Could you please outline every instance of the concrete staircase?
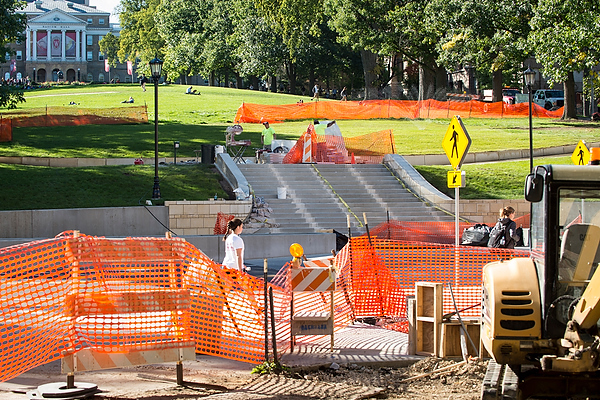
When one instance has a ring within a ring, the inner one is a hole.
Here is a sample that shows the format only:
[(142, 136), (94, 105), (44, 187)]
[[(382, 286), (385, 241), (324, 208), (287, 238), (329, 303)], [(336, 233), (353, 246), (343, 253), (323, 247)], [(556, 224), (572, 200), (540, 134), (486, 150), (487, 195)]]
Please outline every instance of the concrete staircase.
[[(311, 233), (335, 230), (347, 234), (347, 219), (349, 215), (353, 234), (365, 233), (362, 213), (366, 213), (370, 229), (385, 221), (389, 218), (404, 221), (453, 221), (452, 216), (426, 204), (407, 190), (399, 180), (382, 164), (353, 164), (349, 165), (307, 164), (240, 164), (239, 168), (256, 195), (264, 199), (273, 211), (268, 221), (279, 226), (275, 228), (262, 228), (258, 233)], [(278, 199), (278, 187), (285, 188), (287, 195), (285, 199)]]

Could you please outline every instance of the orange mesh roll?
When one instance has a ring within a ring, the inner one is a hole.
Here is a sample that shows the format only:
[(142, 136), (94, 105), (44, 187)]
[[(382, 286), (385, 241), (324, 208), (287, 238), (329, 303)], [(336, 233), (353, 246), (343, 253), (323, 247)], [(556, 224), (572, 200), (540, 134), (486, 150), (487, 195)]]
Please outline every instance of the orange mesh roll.
[(218, 212), (213, 232), (214, 235), (223, 235), (227, 233), (227, 226), (228, 222), (234, 219), (236, 215), (225, 214), (221, 212)]
[[(463, 118), (473, 117), (484, 118), (515, 118), (528, 117), (528, 103), (520, 103), (513, 105), (509, 105), (503, 102), (490, 103), (472, 100), (466, 102), (456, 101), (439, 101), (430, 99), (421, 101), (403, 100), (375, 100), (342, 102), (338, 101), (325, 101), (286, 105), (266, 105), (243, 103), (238, 109), (235, 119), (235, 123), (259, 123), (265, 120), (276, 122), (291, 120), (318, 119), (334, 120), (347, 119), (386, 119), (393, 118), (398, 119), (405, 118), (409, 119), (424, 118), (432, 119), (441, 118), (450, 118), (454, 115), (459, 115)], [(541, 106), (533, 104), (533, 116), (543, 118), (560, 118), (563, 113), (563, 108), (553, 111), (546, 110)]]

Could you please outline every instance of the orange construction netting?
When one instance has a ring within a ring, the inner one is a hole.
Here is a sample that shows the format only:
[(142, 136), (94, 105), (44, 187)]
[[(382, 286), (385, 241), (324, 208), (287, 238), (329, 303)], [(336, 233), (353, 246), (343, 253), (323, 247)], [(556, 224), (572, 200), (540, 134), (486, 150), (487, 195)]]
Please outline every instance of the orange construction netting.
[(74, 106), (61, 106), (12, 111), (3, 112), (2, 117), (12, 119), (12, 127), (68, 126), (98, 124), (127, 124), (148, 123), (147, 106), (142, 106), (108, 108), (81, 108)]
[[(333, 120), (348, 119), (387, 119), (391, 118), (400, 119), (404, 118), (409, 119), (425, 118), (429, 119), (450, 118), (454, 115), (459, 115), (463, 118), (471, 117), (488, 118), (513, 118), (528, 117), (528, 103), (520, 103), (509, 105), (503, 102), (488, 103), (475, 100), (465, 101), (439, 101), (431, 99), (421, 101), (399, 100), (335, 101), (323, 101), (284, 105), (266, 105), (243, 103), (238, 109), (235, 119), (235, 123), (261, 123), (262, 121), (279, 122), (290, 120), (323, 119)], [(560, 118), (563, 114), (563, 107), (552, 112), (538, 105), (533, 104), (532, 115), (541, 118)]]
[[(171, 348), (190, 340), (195, 341), (197, 352), (248, 362), (263, 362), (265, 353), (264, 280), (233, 270), (225, 269), (181, 238), (135, 238), (113, 239), (80, 235), (75, 232), (66, 232), (54, 238), (0, 249), (0, 299), (0, 381), (9, 380), (35, 367), (87, 348), (106, 353)], [(406, 296), (414, 294), (415, 281), (444, 282), (444, 313), (454, 311), (449, 289), (450, 283), (459, 310), (470, 308), (462, 313), (462, 317), (479, 317), (482, 268), (487, 262), (519, 256), (528, 256), (528, 252), (389, 239), (389, 232), (404, 229), (396, 224), (392, 227), (375, 227), (370, 234), (352, 238), (334, 259), (338, 272), (337, 290), (334, 296), (335, 328), (339, 330), (358, 318), (376, 317), (385, 328), (407, 332)], [(288, 262), (267, 285), (273, 290), (276, 340), (278, 352), (290, 349), (290, 306), (291, 301), (290, 266)], [(327, 311), (330, 306), (328, 295), (305, 292), (294, 294), (295, 311)], [(439, 231), (438, 223), (420, 222), (423, 231)], [(310, 342), (314, 337), (303, 336), (300, 340)]]
[(307, 130), (285, 156), (283, 159), (283, 164), (295, 164), (303, 162), (303, 155), (305, 152), (305, 141), (310, 139), (310, 146), (312, 155), (311, 162), (324, 163), (347, 164), (353, 163), (364, 164), (378, 164), (382, 162), (385, 154), (395, 154), (394, 138), (391, 130), (384, 130), (350, 138), (345, 138), (340, 136), (324, 135), (316, 134), (314, 125), (310, 124)]
[(227, 233), (227, 226), (228, 222), (234, 219), (236, 215), (221, 213), (223, 212), (218, 212), (213, 231), (214, 236), (215, 235), (223, 235)]
[(0, 116), (0, 142), (8, 142), (12, 141), (12, 120), (9, 118), (4, 118), (1, 114)]

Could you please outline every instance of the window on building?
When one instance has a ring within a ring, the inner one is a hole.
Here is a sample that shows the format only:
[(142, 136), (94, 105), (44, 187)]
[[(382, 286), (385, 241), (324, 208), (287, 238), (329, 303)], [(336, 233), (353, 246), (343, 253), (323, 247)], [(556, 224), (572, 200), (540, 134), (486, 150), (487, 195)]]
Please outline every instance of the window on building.
[(5, 60), (8, 61), (11, 59), (11, 54), (8, 52), (6, 52), (5, 56)]
[(98, 36), (98, 42), (100, 42), (103, 38), (103, 36)]
[(101, 52), (99, 52), (98, 55), (98, 61), (103, 61), (104, 59), (104, 54)]
[(88, 73), (87, 76), (87, 82), (92, 82), (93, 80), (93, 75), (92, 73)]
[(101, 17), (98, 21), (98, 22), (100, 25), (104, 25), (104, 21), (106, 21), (102, 18)]
[(93, 23), (93, 19), (92, 18), (88, 18), (87, 21), (88, 24), (92, 24)]
[(16, 59), (18, 60), (22, 60), (22, 52), (21, 50), (17, 50), (16, 53)]
[(93, 55), (92, 51), (87, 51), (87, 61), (93, 61)]
[(86, 38), (86, 42), (88, 46), (91, 46), (93, 43), (93, 37), (92, 35), (88, 35)]
[(98, 77), (98, 81), (100, 82), (104, 82), (105, 80), (105, 78), (104, 73), (99, 73)]

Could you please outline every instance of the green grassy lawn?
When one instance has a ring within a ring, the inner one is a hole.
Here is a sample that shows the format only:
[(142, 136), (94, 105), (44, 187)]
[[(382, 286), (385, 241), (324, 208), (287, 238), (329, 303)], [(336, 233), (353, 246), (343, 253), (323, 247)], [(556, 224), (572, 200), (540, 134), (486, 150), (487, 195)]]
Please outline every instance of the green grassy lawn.
[[(127, 107), (121, 101), (133, 96), (136, 105), (147, 104), (150, 123), (134, 125), (97, 125), (42, 128), (13, 128), (13, 142), (0, 144), (0, 156), (115, 158), (154, 158), (154, 86), (148, 85), (145, 93), (137, 84), (65, 87), (26, 92), (27, 102), (20, 105), (21, 109), (68, 105), (72, 100), (79, 105), (71, 107), (100, 108)], [(71, 169), (0, 165), (0, 178), (4, 184), (0, 197), (0, 209), (59, 208), (134, 205), (151, 195), (153, 168), (148, 166), (111, 167)], [(232, 124), (237, 110), (243, 102), (265, 104), (294, 104), (301, 96), (223, 88), (195, 86), (202, 94), (198, 96), (185, 95), (185, 85), (159, 85), (159, 157), (173, 157), (173, 141), (179, 141), (178, 160), (191, 159), (202, 144), (225, 144), (225, 127)], [(450, 119), (420, 120), (337, 120), (343, 136), (351, 137), (388, 129), (392, 129), (398, 154), (444, 154), (441, 144)], [(468, 186), (461, 190), (461, 198), (516, 198), (522, 196), (523, 181), (528, 169), (528, 160), (478, 165), (465, 165)], [(464, 124), (473, 142), (469, 152), (529, 148), (528, 119), (480, 119), (463, 117)], [(161, 193), (166, 200), (204, 200), (218, 192), (219, 197), (227, 196), (218, 186), (216, 175), (206, 166), (161, 166)], [(586, 121), (565, 121), (533, 118), (534, 148), (574, 144), (582, 139), (588, 142), (600, 141), (600, 125)], [(298, 139), (311, 121), (291, 121), (272, 125), (280, 139)], [(441, 190), (445, 190), (447, 167), (418, 167), (419, 171)], [(244, 131), (239, 138), (251, 140), (259, 148), (262, 124), (243, 124)], [(208, 175), (208, 180), (198, 184), (201, 175)], [(536, 165), (549, 162), (535, 159)], [(246, 155), (254, 155), (251, 146)], [(559, 162), (571, 162), (567, 158)]]

